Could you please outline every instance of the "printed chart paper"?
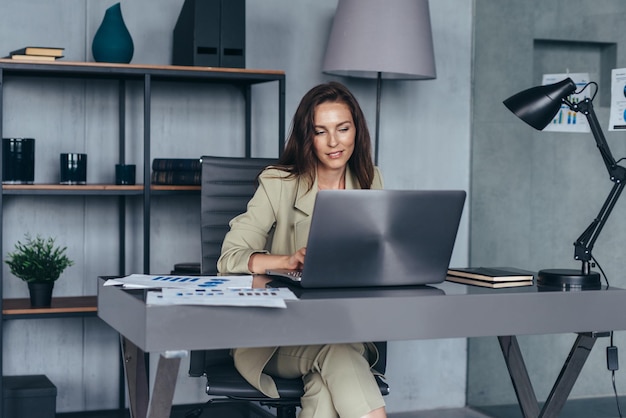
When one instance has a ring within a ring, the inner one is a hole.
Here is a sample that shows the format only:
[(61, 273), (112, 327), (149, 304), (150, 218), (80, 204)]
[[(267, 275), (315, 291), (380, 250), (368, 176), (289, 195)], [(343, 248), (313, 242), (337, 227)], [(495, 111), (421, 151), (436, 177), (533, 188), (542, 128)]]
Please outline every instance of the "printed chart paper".
[[(572, 111), (567, 105), (562, 104), (560, 109), (550, 124), (543, 129), (543, 132), (570, 132), (589, 133), (590, 129), (586, 117), (581, 113)], [(543, 74), (542, 85), (552, 84), (563, 80), (569, 77), (576, 85), (578, 91), (587, 84), (589, 83), (589, 73), (564, 73), (562, 74)], [(589, 88), (579, 94), (572, 94), (567, 99), (572, 103), (576, 103), (593, 94), (593, 89), (589, 92)]]
[(188, 305), (221, 306), (259, 307), (282, 308), (286, 308), (285, 300), (294, 300), (298, 298), (287, 288), (265, 289), (257, 289), (247, 288), (243, 289), (205, 290), (193, 290), (164, 288), (160, 292), (154, 291), (148, 292), (146, 304), (151, 305)]
[(140, 288), (144, 289), (155, 288), (171, 288), (194, 289), (216, 289), (239, 288), (251, 288), (253, 279), (251, 275), (239, 276), (193, 276), (161, 275), (153, 275), (133, 274), (122, 278), (110, 279), (105, 282), (103, 286), (122, 285), (126, 288)]

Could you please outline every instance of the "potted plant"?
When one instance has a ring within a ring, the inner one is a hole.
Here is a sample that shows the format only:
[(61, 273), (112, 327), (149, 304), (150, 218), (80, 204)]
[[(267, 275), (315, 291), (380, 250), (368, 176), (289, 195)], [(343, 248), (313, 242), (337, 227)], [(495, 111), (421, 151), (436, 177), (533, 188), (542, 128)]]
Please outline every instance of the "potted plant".
[(39, 236), (33, 239), (27, 233), (24, 243), (18, 241), (13, 252), (8, 253), (5, 262), (9, 266), (11, 273), (27, 283), (29, 288), (31, 307), (50, 307), (53, 287), (55, 282), (66, 268), (73, 265), (73, 261), (68, 258), (65, 254), (67, 247), (60, 247), (55, 245), (55, 239), (50, 237), (45, 239)]

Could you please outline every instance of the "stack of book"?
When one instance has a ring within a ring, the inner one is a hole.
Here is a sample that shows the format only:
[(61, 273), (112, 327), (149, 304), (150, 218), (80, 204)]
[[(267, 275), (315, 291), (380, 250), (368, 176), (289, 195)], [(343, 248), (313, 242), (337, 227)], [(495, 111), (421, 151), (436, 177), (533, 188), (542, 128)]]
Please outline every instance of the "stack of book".
[(9, 56), (5, 57), (15, 60), (30, 61), (55, 61), (55, 60), (63, 57), (64, 48), (54, 47), (36, 47), (28, 46), (10, 52)]
[(201, 160), (198, 158), (193, 159), (181, 158), (154, 158), (152, 164), (152, 173), (151, 180), (152, 184), (163, 185), (201, 185)]
[(474, 268), (450, 268), (447, 273), (446, 281), (491, 288), (499, 288), (528, 286), (533, 285), (534, 275), (532, 272), (515, 268), (507, 267), (478, 267)]

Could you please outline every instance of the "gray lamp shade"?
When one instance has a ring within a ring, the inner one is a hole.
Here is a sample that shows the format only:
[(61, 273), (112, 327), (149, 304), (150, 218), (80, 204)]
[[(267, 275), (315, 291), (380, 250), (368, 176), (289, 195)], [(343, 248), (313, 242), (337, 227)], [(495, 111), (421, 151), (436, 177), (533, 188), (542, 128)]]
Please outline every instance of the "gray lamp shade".
[(329, 74), (368, 78), (377, 78), (380, 72), (383, 79), (431, 79), (436, 78), (434, 55), (428, 0), (339, 0), (323, 64), (322, 71)]

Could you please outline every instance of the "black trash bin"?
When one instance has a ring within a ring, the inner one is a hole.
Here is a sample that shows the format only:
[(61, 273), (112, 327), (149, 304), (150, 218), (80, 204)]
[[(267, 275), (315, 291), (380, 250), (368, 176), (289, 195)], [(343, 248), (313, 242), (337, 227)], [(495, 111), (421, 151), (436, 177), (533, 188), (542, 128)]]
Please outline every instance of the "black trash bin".
[(9, 418), (55, 418), (56, 410), (56, 405), (57, 387), (44, 375), (27, 375), (23, 376), (3, 376), (4, 407), (3, 416)]

